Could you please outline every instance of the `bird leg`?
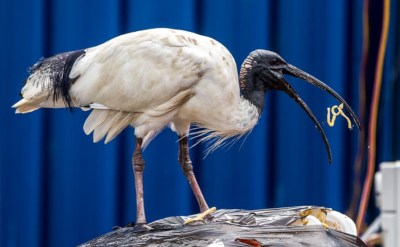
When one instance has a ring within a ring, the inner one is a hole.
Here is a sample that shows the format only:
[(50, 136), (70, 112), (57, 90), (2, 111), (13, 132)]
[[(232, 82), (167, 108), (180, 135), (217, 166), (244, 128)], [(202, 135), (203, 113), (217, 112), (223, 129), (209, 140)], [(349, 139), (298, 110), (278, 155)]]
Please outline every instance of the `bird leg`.
[(190, 160), (188, 144), (188, 136), (184, 136), (179, 138), (179, 154), (178, 159), (183, 172), (186, 177), (187, 178), (193, 192), (199, 205), (200, 211), (204, 212), (209, 209), (209, 208), (206, 202), (199, 186), (195, 177), (191, 160)]
[(142, 138), (137, 138), (136, 140), (136, 144), (134, 152), (132, 159), (132, 163), (134, 174), (135, 183), (136, 197), (136, 203), (137, 215), (136, 219), (138, 225), (142, 225), (146, 224), (145, 210), (144, 208), (143, 185), (143, 172), (145, 164), (145, 162), (142, 155)]

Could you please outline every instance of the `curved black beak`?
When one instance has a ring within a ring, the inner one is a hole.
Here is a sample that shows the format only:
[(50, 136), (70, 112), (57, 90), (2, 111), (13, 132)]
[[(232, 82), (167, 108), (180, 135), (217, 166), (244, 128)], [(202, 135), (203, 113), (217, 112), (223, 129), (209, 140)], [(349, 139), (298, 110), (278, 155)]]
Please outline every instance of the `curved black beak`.
[[(304, 80), (317, 87), (326, 91), (342, 103), (350, 114), (354, 122), (355, 122), (359, 129), (361, 129), (360, 123), (354, 112), (345, 100), (341, 96), (328, 86), (324, 83), (311, 75), (299, 69), (294, 66), (289, 64), (288, 64), (277, 66), (271, 66), (271, 68), (276, 74), (281, 73), (293, 76)], [(308, 115), (312, 120), (318, 129), (325, 144), (328, 154), (328, 158), (330, 164), (332, 161), (332, 156), (330, 146), (326, 136), (320, 124), (310, 109), (307, 105), (299, 96), (292, 86), (285, 80), (283, 76), (279, 76), (277, 79), (281, 82), (281, 86), (275, 88), (283, 91), (296, 101)]]
[(288, 64), (287, 63), (287, 67), (283, 69), (283, 73), (286, 74), (299, 78), (300, 78), (321, 89), (326, 91), (342, 103), (350, 114), (353, 120), (356, 124), (359, 129), (361, 130), (361, 126), (359, 121), (357, 117), (352, 109), (348, 104), (340, 95), (327, 85), (321, 81), (309, 74), (303, 71), (292, 65)]

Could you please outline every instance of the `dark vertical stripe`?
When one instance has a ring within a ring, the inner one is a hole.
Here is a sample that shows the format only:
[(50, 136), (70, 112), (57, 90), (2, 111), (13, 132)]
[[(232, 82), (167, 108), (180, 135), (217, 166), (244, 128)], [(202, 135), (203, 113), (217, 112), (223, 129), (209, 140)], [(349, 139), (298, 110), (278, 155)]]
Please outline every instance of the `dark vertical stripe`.
[(194, 13), (195, 23), (195, 32), (202, 34), (203, 34), (204, 29), (203, 26), (203, 19), (204, 1), (202, 0), (194, 0), (194, 10), (193, 8)]
[(120, 33), (127, 33), (129, 30), (128, 22), (129, 20), (129, 0), (120, 0), (119, 3), (120, 4), (119, 9), (119, 27)]
[[(353, 77), (352, 76), (353, 70), (351, 57), (353, 53), (352, 50), (353, 38), (354, 40), (353, 34), (345, 36), (346, 41), (344, 42), (345, 50), (344, 58), (346, 58), (342, 65), (344, 72), (344, 77), (346, 82), (351, 82)], [(355, 31), (353, 27), (353, 20), (354, 2), (350, 2), (352, 3), (347, 4), (346, 14), (343, 16), (346, 18), (344, 27), (345, 33), (351, 33), (351, 34)], [(351, 177), (352, 179), (352, 171), (348, 169), (344, 169), (344, 172), (343, 176), (346, 177), (345, 182), (345, 186), (342, 187), (343, 189), (342, 193), (347, 193), (352, 186)], [(355, 100), (351, 101), (352, 90), (358, 88), (351, 85), (346, 85), (344, 92), (343, 98), (348, 99), (348, 103), (353, 106), (356, 104)], [(344, 151), (345, 155), (340, 162), (345, 162), (345, 157), (353, 157), (350, 155), (354, 153), (352, 149), (345, 149)], [(345, 135), (343, 139), (347, 143), (351, 143), (355, 146), (353, 135)], [(351, 198), (349, 197), (344, 199), (344, 205), (349, 205)]]
[(400, 160), (400, 116), (399, 112), (400, 100), (400, 49), (400, 15), (398, 14), (400, 9), (400, 3), (393, 1), (391, 6), (394, 6), (394, 10), (397, 11), (397, 14), (392, 14), (391, 17), (393, 20), (391, 24), (395, 27), (391, 29), (396, 31), (393, 34), (394, 40), (394, 44), (398, 44), (394, 48), (395, 54), (392, 68), (393, 74), (391, 77), (393, 80), (394, 89), (392, 92), (392, 97), (394, 100), (392, 106), (393, 111), (392, 114), (393, 118), (392, 133), (394, 133), (393, 141), (392, 145), (393, 149), (392, 160)]
[[(266, 113), (270, 124), (270, 128), (267, 132), (267, 139), (270, 144), (271, 142), (270, 149), (268, 152), (267, 161), (269, 164), (269, 174), (266, 175), (267, 179), (267, 188), (271, 188), (267, 195), (268, 200), (268, 206), (275, 207), (276, 197), (276, 186), (277, 170), (276, 168), (277, 160), (276, 156), (279, 151), (273, 143), (277, 143), (277, 132), (273, 130), (279, 128), (278, 124), (276, 120), (278, 115), (276, 104), (277, 104), (277, 98), (275, 92), (271, 92), (266, 96), (269, 97), (267, 104), (273, 105), (268, 107)], [(270, 3), (269, 20), (268, 18), (270, 33), (269, 38), (269, 42), (271, 46), (271, 50), (278, 52), (279, 48), (279, 36), (280, 38), (278, 20), (279, 22), (279, 1), (271, 1)]]
[[(51, 215), (50, 196), (51, 181), (50, 172), (51, 167), (49, 155), (50, 144), (47, 136), (47, 132), (50, 128), (51, 117), (49, 111), (44, 111), (42, 115), (43, 115), (43, 122), (42, 130), (43, 136), (40, 141), (40, 145), (42, 146), (42, 154), (43, 160), (41, 170), (42, 178), (42, 183), (41, 187), (42, 191), (42, 210), (41, 214), (42, 216), (41, 227), (43, 233), (41, 237), (41, 242), (40, 246), (46, 247), (49, 246), (50, 241), (49, 234), (51, 231), (50, 221), (49, 216)], [(51, 56), (52, 52), (53, 40), (53, 0), (44, 0), (44, 9), (43, 36), (44, 34), (42, 52), (43, 50), (43, 57), (47, 57)]]

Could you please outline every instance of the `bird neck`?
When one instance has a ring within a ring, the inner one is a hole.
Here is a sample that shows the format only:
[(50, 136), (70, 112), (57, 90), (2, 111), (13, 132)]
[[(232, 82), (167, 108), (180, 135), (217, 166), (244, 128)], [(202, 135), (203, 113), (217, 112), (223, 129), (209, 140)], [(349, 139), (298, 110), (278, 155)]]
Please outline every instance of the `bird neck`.
[(241, 94), (243, 98), (247, 100), (255, 106), (258, 110), (260, 116), (264, 106), (265, 95), (265, 91), (264, 84), (259, 75), (260, 67), (255, 66), (254, 56), (251, 53), (244, 61), (241, 67), (239, 81)]

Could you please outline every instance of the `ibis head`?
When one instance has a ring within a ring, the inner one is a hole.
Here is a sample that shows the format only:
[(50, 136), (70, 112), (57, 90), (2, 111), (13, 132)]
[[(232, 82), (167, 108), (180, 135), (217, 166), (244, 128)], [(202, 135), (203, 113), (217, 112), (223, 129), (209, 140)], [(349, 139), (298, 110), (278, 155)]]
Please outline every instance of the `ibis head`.
[(255, 50), (249, 55), (243, 63), (240, 74), (240, 84), (243, 97), (247, 99), (258, 107), (260, 114), (264, 103), (264, 94), (271, 90), (279, 90), (284, 92), (296, 101), (312, 120), (318, 129), (325, 144), (328, 155), (329, 162), (332, 162), (332, 157), (329, 143), (325, 134), (319, 122), (307, 104), (303, 101), (295, 90), (286, 80), (284, 75), (288, 75), (302, 79), (315, 86), (329, 93), (343, 104), (350, 114), (359, 128), (360, 128), (360, 124), (354, 112), (345, 100), (336, 92), (324, 83), (313, 76), (286, 62), (281, 56), (274, 52), (266, 50)]

